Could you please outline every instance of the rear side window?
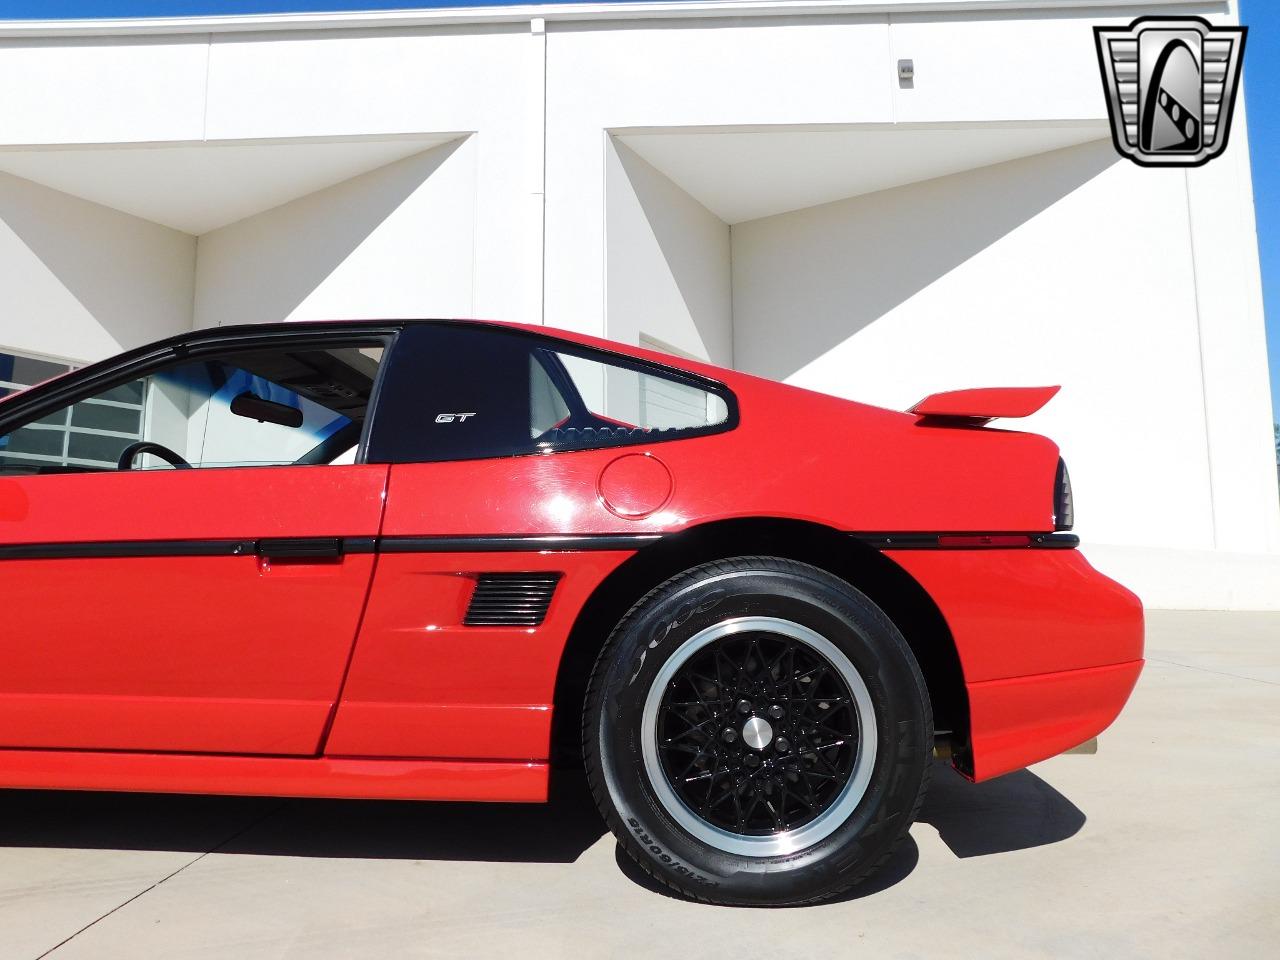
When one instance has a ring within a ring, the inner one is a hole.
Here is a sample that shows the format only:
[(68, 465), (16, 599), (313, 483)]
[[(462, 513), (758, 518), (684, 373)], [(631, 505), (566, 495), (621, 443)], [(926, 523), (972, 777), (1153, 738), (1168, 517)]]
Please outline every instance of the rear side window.
[(375, 415), (369, 450), (370, 462), (418, 462), (475, 459), (653, 443), (720, 432), (734, 426), (736, 411), (731, 393), (722, 385), (678, 370), (516, 332), (466, 325), (425, 325), (408, 328), (396, 344)]
[(729, 409), (725, 396), (694, 381), (545, 348), (535, 348), (530, 359), (531, 399), (534, 403), (530, 434), (539, 447), (597, 447), (622, 442), (652, 442), (703, 433), (728, 421)]

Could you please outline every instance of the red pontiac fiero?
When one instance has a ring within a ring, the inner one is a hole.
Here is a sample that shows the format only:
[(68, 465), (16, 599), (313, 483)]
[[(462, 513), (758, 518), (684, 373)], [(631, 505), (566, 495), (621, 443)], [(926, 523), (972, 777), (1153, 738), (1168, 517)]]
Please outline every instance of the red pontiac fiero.
[(547, 328), (473, 322), (391, 321), (275, 324), (198, 330), (78, 370), (0, 401), (0, 594), (8, 600), (0, 638), (0, 787), (543, 802), (553, 762), (583, 763), (600, 809), (625, 850), (656, 878), (693, 897), (724, 903), (794, 904), (829, 897), (865, 877), (887, 858), (919, 809), (934, 753), (980, 782), (1088, 742), (1116, 718), (1142, 669), (1143, 617), (1137, 597), (1092, 569), (1076, 548), (1067, 471), (1049, 439), (985, 426), (992, 419), (1033, 414), (1057, 388), (1006, 388), (936, 394), (904, 414), (834, 398), (712, 366)]

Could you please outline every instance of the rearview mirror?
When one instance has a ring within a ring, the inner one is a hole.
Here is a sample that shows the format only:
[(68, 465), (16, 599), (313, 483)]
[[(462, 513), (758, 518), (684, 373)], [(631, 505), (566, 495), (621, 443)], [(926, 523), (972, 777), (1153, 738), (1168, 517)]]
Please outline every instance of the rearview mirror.
[(303, 412), (298, 408), (259, 397), (251, 392), (246, 391), (233, 398), (230, 407), (231, 413), (237, 416), (292, 428), (301, 427), (304, 419)]

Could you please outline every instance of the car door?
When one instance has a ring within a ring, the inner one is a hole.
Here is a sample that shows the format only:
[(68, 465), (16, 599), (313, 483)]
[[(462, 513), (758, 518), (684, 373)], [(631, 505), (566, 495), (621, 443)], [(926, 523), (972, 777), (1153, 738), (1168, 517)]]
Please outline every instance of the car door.
[(355, 462), (387, 335), (336, 328), (225, 341), (213, 336), (158, 352), (158, 358), (73, 373), (56, 384), (56, 405), (39, 391), (6, 402), (0, 419), (0, 747), (314, 755), (333, 710), (372, 575), (388, 467)]

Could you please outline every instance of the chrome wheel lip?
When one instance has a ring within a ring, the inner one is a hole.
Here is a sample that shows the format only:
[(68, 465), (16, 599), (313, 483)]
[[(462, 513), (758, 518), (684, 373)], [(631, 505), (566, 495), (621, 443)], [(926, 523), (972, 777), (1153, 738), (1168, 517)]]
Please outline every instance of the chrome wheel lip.
[[(702, 630), (682, 643), (662, 666), (649, 688), (641, 719), (641, 744), (645, 771), (653, 791), (667, 814), (695, 839), (724, 852), (757, 858), (791, 854), (820, 842), (846, 822), (866, 793), (874, 768), (878, 741), (875, 713), (867, 683), (850, 660), (835, 644), (810, 628), (790, 620), (775, 617), (749, 616), (727, 619)], [(756, 631), (778, 634), (808, 645), (834, 667), (851, 692), (858, 726), (858, 751), (850, 777), (835, 801), (812, 821), (792, 830), (766, 836), (750, 836), (729, 832), (701, 818), (678, 797), (664, 773), (658, 751), (658, 719), (666, 688), (680, 668), (699, 650), (729, 635)]]

